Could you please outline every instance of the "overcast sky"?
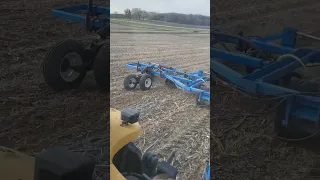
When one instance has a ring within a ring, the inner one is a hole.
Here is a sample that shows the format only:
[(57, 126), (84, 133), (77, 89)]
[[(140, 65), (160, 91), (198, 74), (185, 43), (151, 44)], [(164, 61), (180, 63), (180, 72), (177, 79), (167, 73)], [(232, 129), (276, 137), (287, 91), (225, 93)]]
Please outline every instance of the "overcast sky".
[(128, 8), (130, 9), (135, 8), (139, 8), (143, 10), (162, 13), (166, 13), (171, 12), (187, 14), (199, 14), (203, 15), (210, 16), (210, 0), (110, 0), (110, 5), (111, 13), (117, 12), (120, 13), (124, 13), (124, 9)]

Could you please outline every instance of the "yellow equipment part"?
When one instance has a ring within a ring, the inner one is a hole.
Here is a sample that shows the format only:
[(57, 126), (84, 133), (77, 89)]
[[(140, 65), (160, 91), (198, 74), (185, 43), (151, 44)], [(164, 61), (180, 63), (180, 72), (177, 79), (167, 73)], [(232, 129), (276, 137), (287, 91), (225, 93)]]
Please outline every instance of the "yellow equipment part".
[[(111, 108), (110, 111), (110, 180), (126, 180), (124, 176), (119, 172), (112, 162), (113, 158), (117, 152), (130, 142), (132, 142), (138, 138), (141, 133), (141, 129), (139, 123), (130, 124), (125, 126), (121, 126), (122, 122), (121, 117), (121, 111), (116, 110)], [(11, 149), (4, 147), (0, 147), (0, 179), (9, 180), (34, 180), (35, 158)]]
[(141, 134), (141, 129), (139, 123), (130, 124), (125, 126), (121, 126), (122, 122), (121, 117), (121, 111), (111, 108), (110, 111), (110, 179), (113, 180), (126, 180), (124, 176), (119, 172), (112, 162), (113, 158), (117, 152), (130, 142), (132, 142), (138, 138)]
[(34, 173), (35, 161), (34, 157), (26, 155), (8, 148), (0, 146), (0, 179), (7, 180), (34, 180)]

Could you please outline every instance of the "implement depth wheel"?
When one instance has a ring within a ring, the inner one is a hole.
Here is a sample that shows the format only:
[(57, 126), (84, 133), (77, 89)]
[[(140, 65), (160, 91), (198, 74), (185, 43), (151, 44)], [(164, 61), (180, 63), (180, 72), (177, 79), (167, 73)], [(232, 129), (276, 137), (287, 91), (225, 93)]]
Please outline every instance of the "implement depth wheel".
[(105, 43), (100, 49), (97, 54), (93, 65), (94, 77), (98, 85), (104, 90), (109, 90), (109, 83), (108, 81), (110, 76), (109, 74), (110, 58), (109, 51), (110, 53), (109, 43)]
[(146, 73), (145, 75), (144, 73), (140, 79), (139, 83), (140, 89), (144, 91), (145, 90), (149, 90), (151, 88), (153, 79), (151, 75)]
[(51, 48), (46, 55), (45, 59), (43, 63), (43, 75), (46, 82), (49, 86), (55, 90), (59, 91), (74, 88), (80, 85), (86, 74), (86, 70), (84, 66), (85, 58), (84, 51), (85, 51), (81, 44), (73, 40), (65, 40), (59, 42), (52, 47)]
[(132, 90), (134, 90), (139, 82), (139, 77), (138, 79), (137, 75), (133, 74), (129, 74), (131, 75), (126, 76), (124, 80), (124, 88), (129, 91)]

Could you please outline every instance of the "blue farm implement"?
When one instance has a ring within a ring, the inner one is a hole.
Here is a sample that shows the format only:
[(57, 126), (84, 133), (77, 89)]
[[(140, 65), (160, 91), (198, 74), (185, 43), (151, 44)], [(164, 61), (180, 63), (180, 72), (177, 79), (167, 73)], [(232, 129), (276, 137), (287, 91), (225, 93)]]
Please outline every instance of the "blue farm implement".
[(209, 161), (207, 161), (205, 167), (202, 177), (202, 180), (210, 180), (210, 165)]
[[(264, 37), (245, 37), (242, 32), (237, 36), (222, 33), (216, 30), (211, 32), (213, 46), (211, 48), (211, 72), (217, 79), (221, 79), (242, 91), (253, 93), (259, 95), (274, 96), (280, 100), (275, 119), (274, 120), (275, 133), (280, 137), (288, 140), (292, 139), (296, 140), (300, 140), (317, 135), (320, 129), (320, 98), (317, 94), (318, 89), (311, 90), (309, 86), (301, 86), (300, 82), (308, 78), (301, 71), (305, 68), (314, 67), (320, 60), (320, 51), (312, 48), (296, 48), (297, 37), (301, 36), (315, 40), (319, 40), (319, 38), (299, 32), (293, 28), (285, 28), (281, 33)], [(245, 69), (243, 72), (230, 67), (230, 64), (237, 64), (244, 65)], [(236, 49), (230, 50), (233, 44)], [(297, 85), (293, 82), (299, 82)]]
[(134, 69), (141, 73), (137, 75), (135, 74), (131, 74), (125, 77), (124, 82), (124, 86), (126, 90), (131, 90), (135, 89), (138, 84), (141, 90), (149, 90), (152, 85), (154, 76), (158, 76), (165, 79), (166, 85), (170, 87), (178, 87), (188, 92), (194, 93), (198, 94), (196, 103), (199, 105), (210, 105), (210, 92), (209, 88), (205, 86), (205, 83), (210, 81), (210, 78), (206, 76), (204, 72), (200, 70), (196, 72), (190, 73), (181, 72), (174, 68), (152, 63), (141, 63), (130, 63), (126, 65), (127, 68)]
[(92, 0), (89, 0), (87, 4), (61, 8), (52, 10), (52, 15), (76, 23), (82, 24), (90, 31), (94, 31), (98, 34), (98, 38), (93, 40), (86, 47), (82, 45), (82, 43), (72, 39), (62, 40), (51, 47), (46, 56), (43, 63), (43, 75), (46, 82), (52, 89), (59, 90), (71, 89), (80, 85), (85, 76), (87, 71), (92, 70), (94, 71), (94, 76), (97, 83), (102, 89), (107, 89), (108, 85), (109, 69), (109, 34), (110, 30), (109, 25), (109, 8), (93, 4)]

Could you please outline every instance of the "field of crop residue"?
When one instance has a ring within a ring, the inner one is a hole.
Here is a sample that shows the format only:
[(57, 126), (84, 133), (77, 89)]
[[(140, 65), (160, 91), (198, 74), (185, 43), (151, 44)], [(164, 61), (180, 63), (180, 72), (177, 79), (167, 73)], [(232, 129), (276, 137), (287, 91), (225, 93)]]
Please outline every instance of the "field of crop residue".
[[(160, 79), (156, 79), (151, 89), (147, 91), (142, 91), (138, 88), (133, 91), (126, 91), (123, 86), (124, 77), (130, 74), (136, 74), (135, 70), (127, 69), (125, 65), (131, 62), (151, 62), (174, 67), (189, 72), (201, 69), (208, 72), (209, 70), (209, 33), (204, 34), (196, 33), (180, 34), (183, 30), (168, 26), (155, 26), (152, 24), (140, 24), (126, 21), (119, 23), (111, 24), (110, 59), (111, 57), (111, 79), (110, 83), (111, 91), (110, 95), (111, 101), (111, 107), (119, 109), (127, 107), (138, 109), (141, 113), (141, 117), (140, 121), (142, 128), (143, 134), (137, 141), (138, 146), (143, 150), (151, 146), (150, 151), (154, 152), (162, 158), (166, 158), (172, 151), (176, 151), (176, 158), (174, 165), (179, 169), (179, 179), (200, 179), (205, 165), (205, 161), (209, 159), (209, 116), (210, 112), (208, 108), (196, 106), (196, 97), (180, 89), (171, 89), (165, 86), (164, 82)], [(121, 32), (125, 30), (128, 33), (111, 33), (114, 32)], [(131, 33), (139, 31), (141, 33)], [(152, 33), (154, 31), (159, 33)]]
[[(270, 102), (258, 100), (225, 87), (217, 86), (213, 92), (212, 96), (215, 103), (211, 108), (212, 113), (211, 120), (211, 142), (212, 154), (211, 158), (214, 179), (238, 180), (241, 179), (294, 179), (298, 180), (303, 179), (314, 180), (320, 178), (319, 167), (319, 148), (314, 146), (318, 142), (314, 141), (301, 143), (290, 143), (280, 140), (274, 136), (273, 129), (273, 120), (278, 102)], [(288, 26), (295, 27), (306, 33), (319, 36), (320, 28), (318, 23), (320, 2), (316, 1), (307, 1), (297, 0), (291, 1), (285, 0), (277, 1), (273, 0), (269, 1), (265, 0), (250, 0), (238, 1), (229, 0), (225, 1), (216, 1), (211, 5), (212, 11), (211, 19), (213, 26), (223, 32), (237, 34), (241, 29), (245, 36), (263, 36), (272, 33), (280, 32), (284, 27)], [(319, 43), (314, 43), (305, 39), (301, 39), (297, 42), (302, 46), (319, 46)], [(314, 145), (309, 146), (310, 143)]]

